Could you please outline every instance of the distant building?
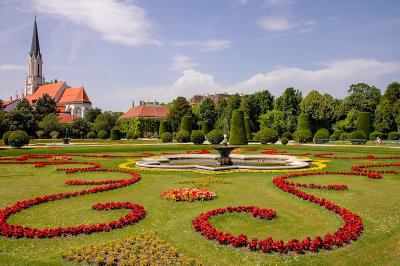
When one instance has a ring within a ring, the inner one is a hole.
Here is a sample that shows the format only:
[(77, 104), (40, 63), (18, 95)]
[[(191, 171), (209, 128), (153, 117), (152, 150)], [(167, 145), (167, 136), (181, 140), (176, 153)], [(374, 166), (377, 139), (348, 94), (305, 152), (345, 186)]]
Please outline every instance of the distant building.
[(156, 101), (153, 103), (145, 103), (144, 101), (140, 101), (139, 106), (134, 106), (134, 102), (132, 105), (132, 108), (126, 112), (126, 113), (119, 117), (119, 119), (134, 118), (160, 118), (165, 119), (167, 118), (169, 113), (169, 109), (167, 107), (159, 105), (160, 104)]
[(225, 92), (223, 93), (218, 93), (202, 95), (195, 95), (191, 98), (189, 100), (190, 105), (192, 106), (197, 105), (201, 103), (207, 98), (211, 98), (214, 102), (215, 103), (216, 103), (222, 98), (227, 99), (232, 95), (230, 95)]

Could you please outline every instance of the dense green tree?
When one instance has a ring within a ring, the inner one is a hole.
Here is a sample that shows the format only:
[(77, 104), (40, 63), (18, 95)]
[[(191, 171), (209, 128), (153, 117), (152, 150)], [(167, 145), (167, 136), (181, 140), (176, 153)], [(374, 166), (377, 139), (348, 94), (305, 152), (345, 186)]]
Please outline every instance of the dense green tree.
[(39, 128), (43, 130), (44, 135), (48, 135), (53, 131), (61, 132), (61, 126), (59, 122), (60, 118), (55, 114), (54, 113), (50, 113), (42, 119), (43, 120), (39, 122)]
[(102, 110), (100, 108), (96, 107), (97, 108), (90, 109), (87, 114), (86, 116), (86, 120), (91, 123), (93, 123), (95, 121), (96, 117), (102, 113)]
[(10, 111), (7, 115), (8, 124), (9, 126), (9, 130), (15, 131), (18, 130), (23, 130), (27, 132), (27, 133), (32, 136), (36, 134), (35, 133), (37, 129), (37, 123), (34, 117), (33, 108), (28, 101), (25, 97), (17, 106), (15, 110)]
[(186, 98), (182, 97), (179, 97), (173, 101), (173, 103), (172, 107), (168, 116), (168, 120), (170, 124), (170, 126), (173, 132), (177, 132), (179, 129), (180, 124), (183, 116), (187, 115), (188, 116), (192, 116), (192, 113), (190, 105)]
[(348, 112), (346, 118), (337, 122), (336, 124), (336, 128), (340, 133), (345, 132), (349, 133), (355, 131), (357, 128), (357, 122), (358, 112), (355, 110), (353, 110)]
[(224, 110), (227, 106), (227, 100), (224, 98), (220, 98), (217, 103), (216, 105), (217, 119), (217, 120), (221, 117)]
[(261, 130), (265, 128), (271, 128), (275, 130), (278, 134), (279, 136), (284, 132), (286, 131), (286, 123), (285, 116), (283, 111), (274, 110), (270, 110), (266, 114), (262, 114), (260, 117), (260, 126)]
[(386, 89), (384, 95), (382, 96), (382, 100), (387, 100), (392, 104), (398, 103), (396, 102), (400, 100), (400, 83), (396, 82), (392, 82), (394, 83), (389, 84)]
[(199, 109), (201, 121), (208, 121), (213, 125), (214, 125), (217, 119), (217, 115), (216, 106), (214, 102), (211, 98), (207, 98), (199, 105)]
[(35, 104), (35, 109), (34, 114), (37, 121), (42, 121), (43, 118), (49, 114), (54, 113), (58, 113), (56, 106), (56, 101), (50, 96), (46, 93), (41, 96), (43, 97), (39, 97)]
[(309, 114), (312, 127), (312, 131), (315, 132), (320, 128), (325, 128), (330, 129), (331, 125), (334, 120), (335, 109), (333, 103), (333, 98), (330, 94), (325, 94), (321, 95), (318, 91), (313, 90), (302, 100), (301, 105), (301, 109), (302, 113)]
[(254, 132), (258, 132), (259, 130), (259, 123), (260, 109), (257, 103), (256, 97), (254, 93), (250, 95), (244, 95), (241, 102), (240, 109), (244, 110), (245, 116), (249, 118), (250, 119), (251, 131)]
[(378, 106), (375, 112), (375, 117), (374, 126), (375, 130), (380, 132), (387, 133), (391, 132), (392, 131), (397, 131), (396, 114), (393, 107), (394, 107), (390, 100), (384, 98)]
[(102, 130), (104, 130), (108, 132), (111, 132), (111, 129), (115, 126), (117, 119), (115, 113), (107, 111), (97, 116), (92, 126), (94, 131), (98, 132)]
[(225, 109), (223, 111), (221, 115), (218, 119), (216, 123), (216, 128), (223, 130), (225, 122), (225, 118), (227, 120), (228, 124), (229, 127), (231, 123), (232, 115), (233, 111), (239, 108), (241, 103), (241, 98), (239, 94), (235, 94), (231, 96), (230, 96), (227, 101), (227, 105)]
[(71, 129), (71, 134), (76, 137), (83, 137), (83, 135), (86, 135), (90, 130), (90, 126), (87, 121), (83, 118), (76, 118), (71, 124), (70, 131)]
[(6, 113), (4, 111), (0, 110), (0, 138), (1, 140), (2, 136), (5, 132), (9, 130), (9, 127), (8, 122), (6, 117)]
[(291, 87), (286, 89), (284, 93), (278, 98), (274, 101), (274, 109), (284, 112), (284, 118), (286, 122), (286, 131), (294, 132), (297, 128), (297, 123), (298, 117), (301, 112), (300, 106), (302, 99), (302, 94), (299, 90), (295, 90), (295, 89)]
[(257, 92), (254, 94), (255, 100), (258, 106), (258, 111), (259, 115), (264, 114), (268, 113), (266, 112), (273, 109), (274, 97), (268, 90), (263, 90), (265, 91)]

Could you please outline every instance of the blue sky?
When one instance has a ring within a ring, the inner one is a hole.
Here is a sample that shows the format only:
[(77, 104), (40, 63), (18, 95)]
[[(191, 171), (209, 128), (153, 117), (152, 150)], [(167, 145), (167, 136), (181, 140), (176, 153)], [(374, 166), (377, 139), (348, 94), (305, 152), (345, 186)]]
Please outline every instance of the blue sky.
[(349, 85), (360, 82), (374, 85), (383, 91), (389, 83), (400, 80), (400, 15), (400, 0), (379, 1), (365, 0), (342, 1), (314, 0), (140, 0), (133, 1), (101, 0), (0, 0), (0, 98), (7, 100), (21, 91), (24, 87), (35, 12), (37, 17), (41, 51), (44, 59), (43, 71), (47, 81), (56, 78), (73, 87), (84, 86), (94, 106), (104, 110), (127, 111), (134, 100), (137, 105), (139, 100), (169, 102), (179, 96), (190, 97), (196, 94), (222, 92), (247, 94), (266, 89), (270, 90), (273, 95), (278, 96), (288, 87), (293, 87), (302, 91), (305, 97), (313, 88), (338, 98), (346, 97)]

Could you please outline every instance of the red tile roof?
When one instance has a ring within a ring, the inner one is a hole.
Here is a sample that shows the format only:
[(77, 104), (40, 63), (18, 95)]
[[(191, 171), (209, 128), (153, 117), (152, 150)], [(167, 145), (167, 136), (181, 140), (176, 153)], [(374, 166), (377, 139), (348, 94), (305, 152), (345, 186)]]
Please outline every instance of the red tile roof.
[(66, 82), (58, 82), (60, 83), (56, 83), (45, 85), (39, 86), (35, 92), (31, 95), (28, 95), (24, 97), (31, 103), (41, 97), (42, 97), (42, 95), (46, 93), (54, 99), (57, 93), (65, 83)]
[(83, 87), (78, 87), (74, 88), (68, 88), (64, 90), (64, 92), (58, 102), (60, 103), (75, 102), (84, 102), (91, 103)]
[(60, 118), (59, 122), (62, 123), (72, 123), (74, 119), (74, 116), (73, 115), (65, 114), (62, 113), (57, 116)]
[(167, 118), (167, 117), (169, 113), (169, 109), (163, 106), (157, 105), (142, 105), (140, 106), (133, 107), (127, 112), (118, 118), (121, 118), (119, 119), (128, 118), (144, 117), (147, 118)]

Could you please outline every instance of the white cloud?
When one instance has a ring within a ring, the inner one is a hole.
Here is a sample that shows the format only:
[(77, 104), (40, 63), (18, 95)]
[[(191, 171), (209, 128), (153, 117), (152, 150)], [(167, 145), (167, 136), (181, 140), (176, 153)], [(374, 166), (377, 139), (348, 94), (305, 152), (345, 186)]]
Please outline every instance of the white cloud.
[(191, 58), (187, 56), (179, 54), (177, 55), (176, 55), (172, 58), (173, 62), (172, 67), (173, 70), (180, 70), (189, 69), (194, 67), (198, 65), (197, 63), (193, 62), (191, 62)]
[(24, 65), (19, 65), (7, 64), (3, 64), (5, 65), (0, 65), (0, 69), (1, 71), (16, 70), (26, 70), (26, 66)]
[(266, 17), (259, 20), (258, 25), (262, 27), (264, 29), (270, 31), (282, 31), (290, 29), (296, 27), (297, 25), (293, 23), (289, 22), (289, 20), (284, 17), (272, 16), (270, 17)]
[(136, 46), (150, 44), (161, 45), (160, 41), (156, 38), (152, 32), (152, 25), (146, 16), (146, 11), (142, 8), (135, 5), (130, 1), (104, 0), (98, 0), (94, 1), (90, 0), (54, 0), (50, 1), (46, 0), (31, 0), (34, 9), (38, 12), (44, 13), (56, 19), (66, 19), (71, 21), (76, 24), (84, 25), (100, 33), (104, 40), (114, 43)]
[(231, 40), (221, 39), (222, 40), (214, 39), (209, 39), (211, 40), (199, 41), (191, 41), (179, 42), (175, 42), (174, 45), (179, 46), (191, 46), (195, 47), (202, 52), (211, 52), (226, 49), (230, 47), (232, 42)]
[(213, 92), (216, 90), (220, 89), (220, 87), (214, 80), (213, 75), (201, 73), (201, 72), (191, 69), (187, 69), (182, 72), (183, 75), (168, 89), (168, 95), (176, 95), (173, 97), (181, 96), (190, 97), (196, 94)]
[(264, 1), (264, 5), (265, 7), (276, 6), (287, 5), (294, 4), (295, 1), (293, 0), (266, 0)]

